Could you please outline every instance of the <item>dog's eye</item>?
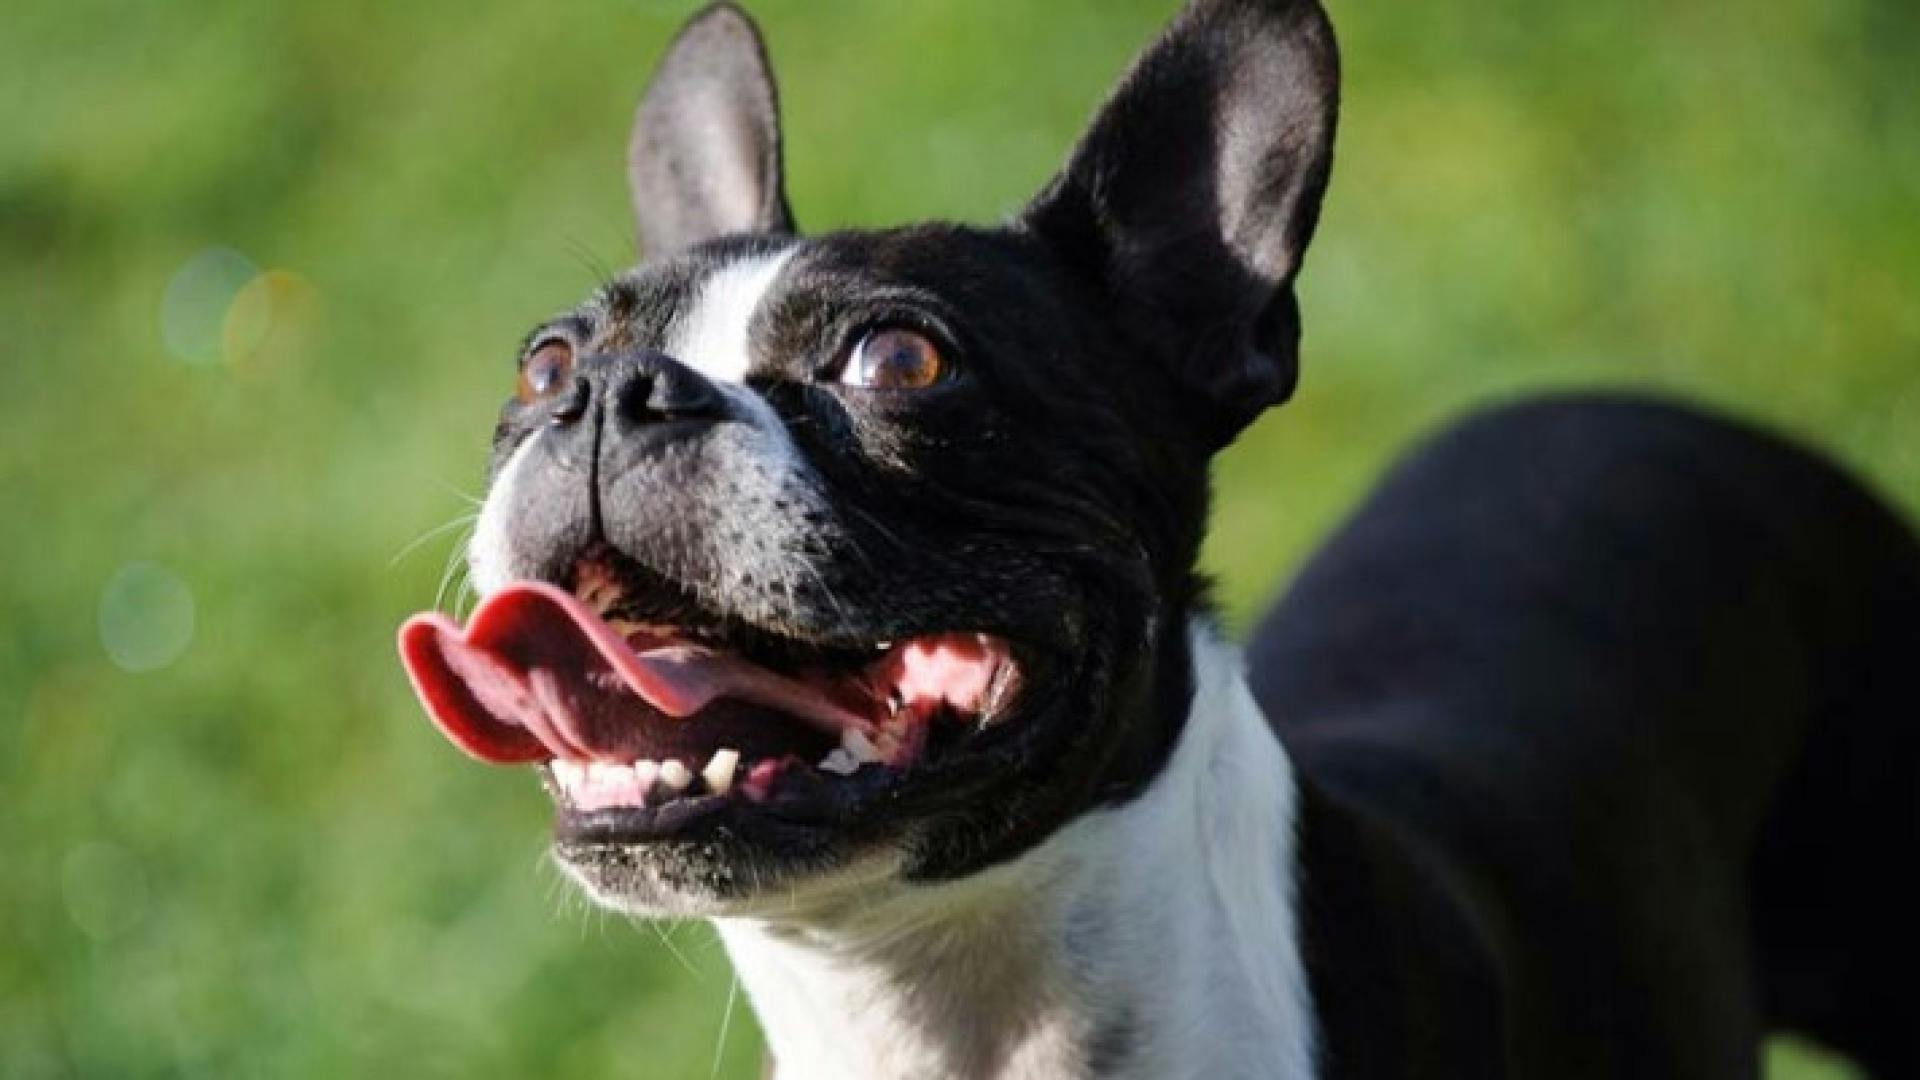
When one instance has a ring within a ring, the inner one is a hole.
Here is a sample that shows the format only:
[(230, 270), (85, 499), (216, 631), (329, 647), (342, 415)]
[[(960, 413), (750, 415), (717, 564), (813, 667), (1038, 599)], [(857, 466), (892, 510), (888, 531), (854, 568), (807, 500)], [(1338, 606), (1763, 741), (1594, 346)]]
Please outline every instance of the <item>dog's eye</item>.
[(887, 390), (917, 390), (932, 386), (947, 373), (947, 366), (938, 348), (924, 335), (908, 329), (892, 328), (870, 332), (857, 342), (840, 372), (838, 381), (845, 385), (863, 388)]
[(524, 403), (531, 404), (550, 396), (568, 386), (574, 363), (574, 353), (571, 345), (562, 339), (552, 339), (543, 343), (529, 355), (521, 367), (516, 396)]

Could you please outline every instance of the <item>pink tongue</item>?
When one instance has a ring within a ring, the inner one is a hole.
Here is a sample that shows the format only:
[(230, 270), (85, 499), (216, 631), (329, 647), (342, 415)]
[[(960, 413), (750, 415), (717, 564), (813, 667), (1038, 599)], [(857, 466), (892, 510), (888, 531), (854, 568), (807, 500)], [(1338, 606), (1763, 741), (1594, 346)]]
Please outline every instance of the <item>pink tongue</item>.
[(593, 747), (584, 745), (558, 684), (573, 680), (588, 680), (609, 667), (626, 689), (665, 716), (684, 720), (724, 697), (772, 707), (834, 734), (848, 726), (865, 727), (868, 721), (830, 699), (820, 688), (764, 670), (731, 655), (679, 643), (636, 653), (624, 638), (571, 594), (545, 583), (521, 582), (502, 587), (477, 609), (464, 630), (442, 613), (422, 613), (409, 618), (398, 632), (401, 659), (428, 714), (455, 745), (481, 761), (503, 764), (593, 756)]

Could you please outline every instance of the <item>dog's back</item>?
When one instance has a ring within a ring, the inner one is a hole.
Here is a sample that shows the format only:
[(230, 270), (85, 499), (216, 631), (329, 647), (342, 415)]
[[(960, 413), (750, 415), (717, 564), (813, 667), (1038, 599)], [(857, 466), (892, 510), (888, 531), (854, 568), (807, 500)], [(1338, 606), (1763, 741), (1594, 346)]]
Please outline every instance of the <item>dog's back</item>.
[(1441, 1045), (1448, 1060), (1524, 1076), (1750, 1076), (1762, 1031), (1803, 1030), (1855, 1056), (1878, 1076), (1913, 1076), (1916, 1064), (1910, 979), (1920, 898), (1911, 874), (1920, 812), (1920, 546), (1891, 514), (1837, 470), (1774, 438), (1684, 409), (1626, 398), (1560, 398), (1492, 411), (1464, 423), (1411, 456), (1309, 566), (1254, 636), (1249, 659), (1255, 688), (1304, 781), (1302, 914), (1329, 1075), (1392, 1075)]

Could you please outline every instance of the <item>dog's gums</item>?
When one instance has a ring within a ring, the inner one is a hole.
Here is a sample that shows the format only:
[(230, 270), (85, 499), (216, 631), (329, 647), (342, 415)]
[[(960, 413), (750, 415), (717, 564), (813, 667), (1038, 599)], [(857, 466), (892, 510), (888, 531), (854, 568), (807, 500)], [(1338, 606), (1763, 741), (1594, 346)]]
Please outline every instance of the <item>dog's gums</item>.
[(985, 633), (933, 633), (858, 649), (814, 647), (716, 631), (703, 624), (677, 625), (622, 617), (637, 609), (600, 564), (585, 562), (572, 592), (541, 582), (517, 582), (490, 595), (463, 629), (441, 613), (418, 614), (401, 628), (401, 649), (410, 677), (437, 726), (455, 745), (481, 761), (497, 764), (543, 763), (549, 789), (565, 813), (603, 817), (619, 831), (660, 835), (731, 799), (804, 818), (814, 802), (836, 803), (828, 788), (841, 783), (870, 789), (908, 775), (930, 752), (1000, 718), (1018, 686), (1018, 669), (1006, 641)]

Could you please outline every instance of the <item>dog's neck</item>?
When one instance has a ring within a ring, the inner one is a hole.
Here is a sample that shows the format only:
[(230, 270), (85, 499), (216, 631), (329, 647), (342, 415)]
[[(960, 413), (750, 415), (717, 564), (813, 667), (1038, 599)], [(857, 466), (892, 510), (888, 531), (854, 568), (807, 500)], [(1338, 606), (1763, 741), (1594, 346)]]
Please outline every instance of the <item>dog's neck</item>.
[(722, 920), (719, 927), (769, 1040), (779, 1079), (939, 1076), (960, 1078), (1310, 1076), (1313, 1030), (1293, 911), (1294, 787), (1289, 763), (1246, 687), (1237, 652), (1199, 624), (1191, 632), (1196, 687), (1190, 715), (1166, 770), (1127, 804), (1090, 813), (1018, 860), (963, 882), (805, 916)]

